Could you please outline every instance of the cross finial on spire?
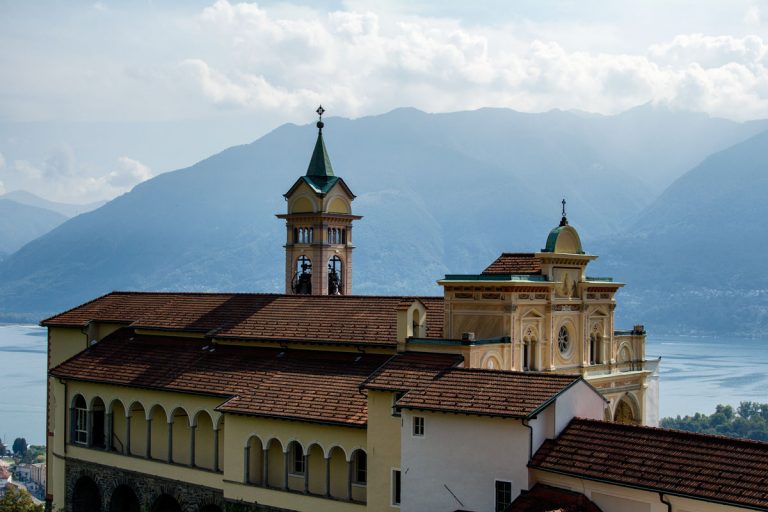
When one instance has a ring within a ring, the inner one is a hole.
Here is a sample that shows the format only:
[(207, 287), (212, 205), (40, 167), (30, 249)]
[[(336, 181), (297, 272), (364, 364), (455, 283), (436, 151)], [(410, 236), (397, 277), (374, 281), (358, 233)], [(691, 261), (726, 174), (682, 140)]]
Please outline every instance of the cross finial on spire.
[(316, 111), (319, 117), (319, 119), (317, 123), (317, 126), (321, 131), (324, 125), (322, 121), (322, 117), (325, 111), (321, 104)]
[(560, 222), (560, 226), (564, 226), (568, 225), (568, 223), (566, 215), (566, 201), (564, 197), (561, 202), (562, 206), (562, 217)]

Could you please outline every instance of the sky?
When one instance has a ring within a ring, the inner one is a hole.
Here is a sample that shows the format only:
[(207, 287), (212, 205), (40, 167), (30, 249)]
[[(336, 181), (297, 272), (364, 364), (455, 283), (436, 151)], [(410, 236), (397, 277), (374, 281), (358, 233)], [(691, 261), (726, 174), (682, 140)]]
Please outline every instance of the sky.
[(768, 0), (629, 0), (401, 1), (240, 2), (235, 0), (136, 1), (0, 1), (0, 192), (25, 189), (52, 200), (83, 203), (112, 198), (160, 173), (186, 166), (230, 146), (250, 142), (283, 123), (313, 123), (314, 111), (321, 102), (329, 116), (357, 117), (381, 114), (398, 107), (415, 107), (428, 112), (446, 112), (487, 107), (504, 107), (527, 112), (572, 109), (610, 115), (650, 102), (674, 109), (695, 111), (739, 121), (768, 117)]

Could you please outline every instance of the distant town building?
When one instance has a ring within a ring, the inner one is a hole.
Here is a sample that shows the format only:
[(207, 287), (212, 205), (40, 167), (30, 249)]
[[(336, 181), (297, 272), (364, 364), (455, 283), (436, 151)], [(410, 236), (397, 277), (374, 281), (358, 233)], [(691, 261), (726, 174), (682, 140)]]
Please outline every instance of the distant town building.
[(73, 512), (130, 510), (216, 512), (223, 511), (412, 512), (573, 510), (623, 512), (768, 510), (768, 444), (658, 429), (658, 361), (645, 358), (645, 330), (641, 324), (623, 332), (614, 328), (615, 295), (622, 285), (609, 278), (588, 276), (587, 265), (597, 257), (586, 253), (564, 210), (538, 252), (504, 253), (477, 274), (450, 274), (441, 279), (442, 297), (352, 295), (352, 223), (362, 218), (352, 213), (353, 192), (334, 174), (323, 138), (323, 119), (307, 172), (286, 192), (287, 212), (277, 216), (286, 221), (285, 294), (169, 293), (113, 292), (43, 321), (49, 332), (48, 469), (47, 498), (54, 510)]

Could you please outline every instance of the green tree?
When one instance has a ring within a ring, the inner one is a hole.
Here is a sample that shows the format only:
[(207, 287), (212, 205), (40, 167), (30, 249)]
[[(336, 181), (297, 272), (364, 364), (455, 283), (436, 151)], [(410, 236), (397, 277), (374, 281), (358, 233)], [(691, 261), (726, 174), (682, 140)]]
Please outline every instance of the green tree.
[(1, 439), (0, 441), (0, 456), (4, 456), (6, 453), (7, 448), (6, 447), (2, 441)]
[(19, 455), (22, 456), (26, 454), (27, 450), (27, 443), (25, 438), (16, 438), (12, 446), (12, 449), (15, 455)]
[(761, 403), (744, 401), (735, 409), (729, 405), (718, 405), (712, 415), (697, 413), (692, 416), (663, 418), (660, 423), (662, 427), (702, 433), (723, 435), (733, 437), (738, 437), (764, 441), (768, 441), (768, 403)]
[(44, 505), (36, 505), (27, 491), (19, 488), (14, 485), (6, 486), (4, 495), (0, 499), (0, 511), (5, 512), (44, 512)]

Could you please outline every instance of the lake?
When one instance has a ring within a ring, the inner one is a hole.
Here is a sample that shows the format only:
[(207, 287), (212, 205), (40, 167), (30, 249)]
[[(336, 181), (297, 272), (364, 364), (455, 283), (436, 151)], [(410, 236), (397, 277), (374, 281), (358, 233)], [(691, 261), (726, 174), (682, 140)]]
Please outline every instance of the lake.
[[(646, 350), (648, 357), (662, 356), (661, 369), (660, 413), (662, 417), (699, 412), (711, 413), (719, 402), (736, 405), (743, 400), (768, 402), (768, 340), (762, 339), (653, 336), (648, 339)], [(7, 446), (17, 437), (25, 437), (30, 444), (45, 443), (46, 357), (46, 329), (37, 326), (25, 325), (0, 325), (0, 377), (2, 381), (0, 400), (0, 435)]]

